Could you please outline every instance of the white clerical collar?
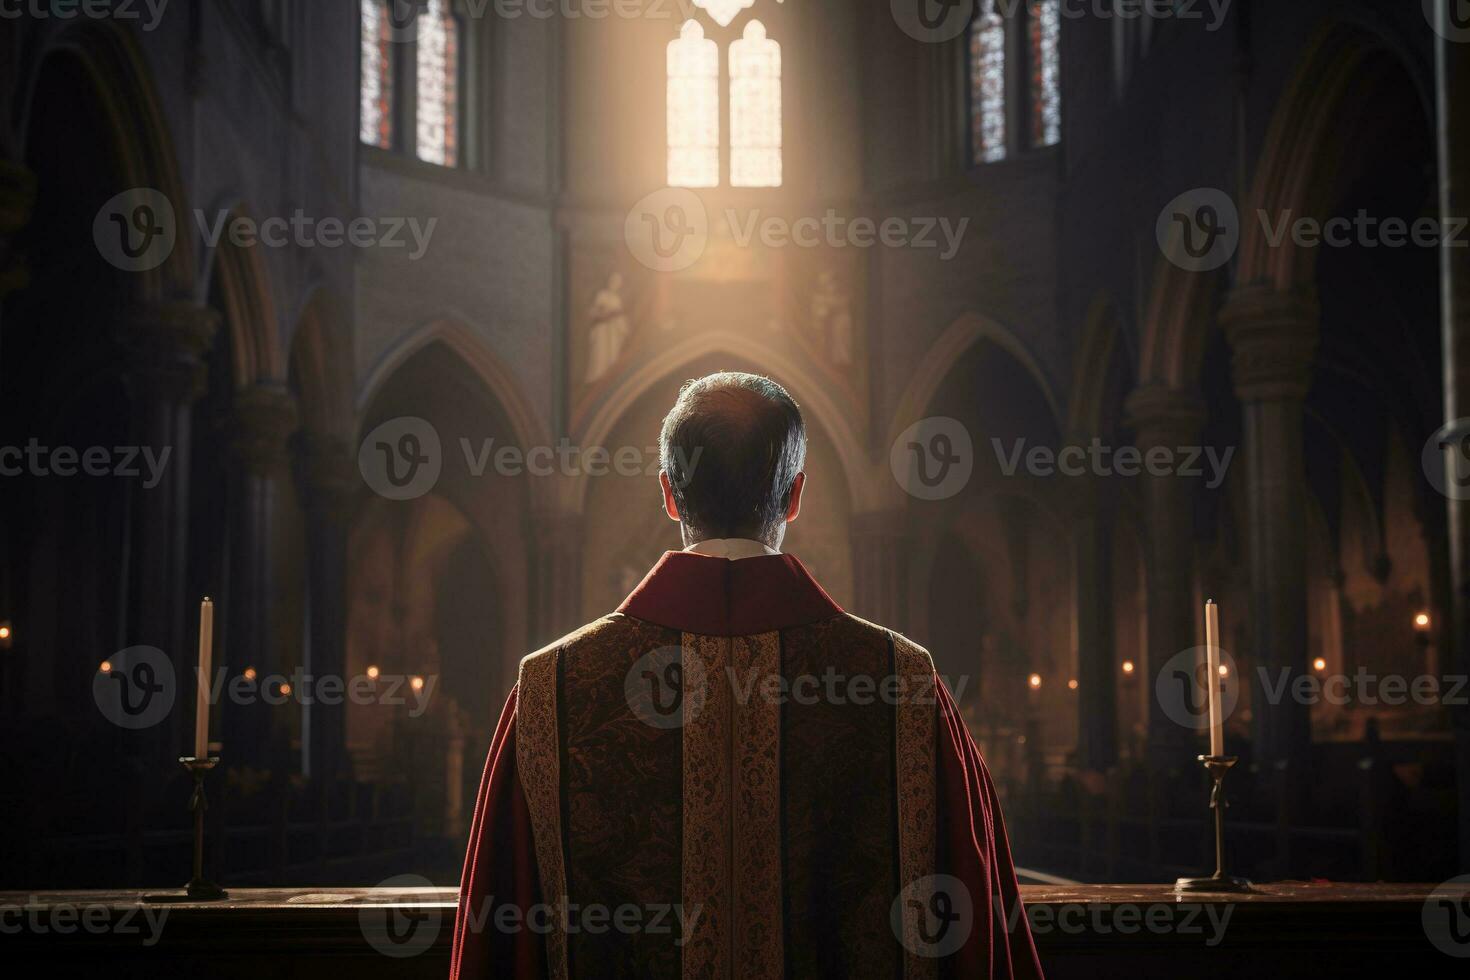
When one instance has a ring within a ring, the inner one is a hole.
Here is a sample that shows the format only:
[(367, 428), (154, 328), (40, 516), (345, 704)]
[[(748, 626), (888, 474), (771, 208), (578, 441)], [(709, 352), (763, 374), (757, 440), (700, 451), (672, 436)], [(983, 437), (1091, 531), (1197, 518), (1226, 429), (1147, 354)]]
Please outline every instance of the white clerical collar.
[(723, 538), (721, 539), (708, 539), (696, 543), (684, 549), (687, 552), (732, 560), (781, 554), (778, 550), (769, 547), (762, 542), (741, 538)]

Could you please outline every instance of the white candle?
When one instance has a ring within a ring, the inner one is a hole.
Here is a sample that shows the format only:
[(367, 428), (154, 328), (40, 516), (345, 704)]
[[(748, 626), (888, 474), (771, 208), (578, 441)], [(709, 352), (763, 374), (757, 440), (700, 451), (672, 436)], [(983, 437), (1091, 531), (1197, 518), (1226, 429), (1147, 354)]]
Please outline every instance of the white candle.
[(209, 715), (210, 709), (210, 679), (212, 664), (213, 601), (207, 597), (201, 603), (200, 616), (198, 682), (196, 706), (194, 758), (202, 759), (208, 756)]
[(1223, 728), (1220, 688), (1220, 661), (1218, 607), (1213, 600), (1208, 600), (1205, 608), (1206, 630), (1206, 680), (1210, 733), (1210, 756), (1220, 757), (1224, 755)]

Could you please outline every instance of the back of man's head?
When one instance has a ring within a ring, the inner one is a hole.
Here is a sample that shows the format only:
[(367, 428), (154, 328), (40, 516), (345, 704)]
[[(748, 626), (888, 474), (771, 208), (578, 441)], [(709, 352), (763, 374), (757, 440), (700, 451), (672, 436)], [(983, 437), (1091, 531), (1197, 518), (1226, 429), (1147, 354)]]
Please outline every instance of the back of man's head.
[(797, 404), (779, 384), (764, 377), (738, 372), (721, 372), (687, 382), (662, 425), (660, 441), (661, 466), (669, 481), (687, 537), (693, 540), (737, 537), (779, 542), (796, 477), (804, 465), (806, 442), (804, 422)]

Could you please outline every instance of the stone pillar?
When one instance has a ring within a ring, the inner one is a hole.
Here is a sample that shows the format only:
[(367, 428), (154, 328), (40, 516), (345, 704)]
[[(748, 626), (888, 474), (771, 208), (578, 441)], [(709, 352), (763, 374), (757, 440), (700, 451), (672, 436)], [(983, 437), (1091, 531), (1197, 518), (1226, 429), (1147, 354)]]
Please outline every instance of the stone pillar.
[[(233, 474), (229, 582), (230, 659), (236, 671), (252, 665), (261, 681), (275, 674), (289, 675), (291, 665), (285, 662), (276, 598), (278, 564), (282, 560), (280, 534), (281, 493), (289, 477), (288, 439), (297, 426), (294, 401), (282, 385), (263, 384), (238, 392), (228, 427)], [(243, 729), (232, 733), (235, 757), (261, 762), (283, 754), (289, 731), (293, 701), (278, 706), (261, 701), (235, 714)]]
[[(347, 441), (303, 432), (297, 439), (297, 463), (306, 519), (307, 547), (307, 628), (306, 671), (316, 677), (345, 675), (347, 670), (348, 546), (354, 495), (363, 484)], [(328, 781), (347, 775), (345, 702), (333, 705), (318, 702), (308, 707), (306, 719), (307, 764), (309, 773), (316, 781)]]
[[(1470, 43), (1448, 39), (1454, 0), (1438, 0), (1436, 12), (1441, 28), (1435, 37), (1436, 63), (1437, 127), (1439, 153), (1440, 207), (1447, 228), (1452, 220), (1470, 215), (1470, 88)], [(1441, 253), (1441, 297), (1446, 419), (1457, 426), (1448, 440), (1447, 461), (1463, 478), (1470, 470), (1470, 372), (1470, 253), (1447, 242)], [(1451, 582), (1450, 630), (1445, 634), (1450, 645), (1448, 673), (1470, 675), (1470, 501), (1451, 497), (1447, 500)], [(1460, 866), (1470, 862), (1470, 707), (1461, 705), (1451, 709), (1458, 765)]]
[[(167, 302), (134, 310), (120, 340), (127, 357), (131, 407), (135, 415), (135, 443), (157, 454), (169, 453), (157, 486), (137, 489), (130, 532), (132, 616), (126, 631), (129, 645), (150, 645), (164, 650), (173, 660), (181, 699), (192, 686), (195, 643), (186, 638), (184, 590), (186, 577), (192, 405), (203, 392), (206, 378), (203, 356), (217, 331), (218, 317), (214, 310), (184, 302)], [(158, 730), (161, 740), (155, 747), (163, 760), (183, 749), (183, 724), (193, 717), (190, 711), (174, 711)]]
[(852, 514), (851, 529), (855, 614), (901, 632), (909, 631), (908, 564), (910, 544), (906, 537), (904, 513), (897, 509)]
[(1085, 769), (1106, 770), (1117, 761), (1116, 679), (1119, 670), (1114, 651), (1110, 531), (1112, 500), (1100, 476), (1081, 477), (1068, 492), (1068, 521), (1073, 557), (1073, 576), (1075, 619), (1074, 645), (1077, 653), (1079, 762)]
[(528, 530), (531, 614), (526, 623), (532, 649), (553, 641), (581, 625), (581, 583), (584, 516), (567, 510), (544, 509), (531, 514)]
[(1309, 707), (1287, 696), (1269, 704), (1261, 678), (1263, 669), (1277, 685), (1283, 668), (1292, 678), (1308, 673), (1306, 526), (1306, 489), (1303, 444), (1304, 401), (1310, 382), (1319, 331), (1319, 316), (1314, 302), (1257, 285), (1233, 291), (1220, 317), (1233, 353), (1232, 368), (1236, 390), (1243, 406), (1243, 448), (1247, 480), (1252, 643), (1251, 656), (1255, 686), (1252, 692), (1255, 756), (1258, 764), (1288, 765), (1298, 771), (1306, 765), (1311, 742)]
[[(1198, 645), (1195, 621), (1194, 567), (1195, 547), (1194, 511), (1196, 482), (1177, 475), (1142, 476), (1147, 516), (1147, 669), (1139, 672), (1143, 701), (1148, 707), (1149, 756), (1153, 768), (1180, 769), (1191, 760), (1192, 734), (1161, 711), (1155, 691), (1158, 676), (1173, 655)], [(1197, 394), (1157, 383), (1138, 387), (1127, 399), (1126, 411), (1138, 448), (1146, 455), (1154, 447), (1176, 448), (1197, 444), (1205, 418), (1204, 400)]]

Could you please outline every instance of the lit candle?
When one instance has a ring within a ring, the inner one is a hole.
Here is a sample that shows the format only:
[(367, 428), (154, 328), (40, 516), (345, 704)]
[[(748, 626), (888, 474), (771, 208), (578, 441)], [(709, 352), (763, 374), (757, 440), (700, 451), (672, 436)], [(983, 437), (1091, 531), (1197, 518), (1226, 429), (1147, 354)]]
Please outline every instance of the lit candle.
[(208, 758), (208, 745), (210, 698), (209, 694), (212, 663), (213, 601), (206, 596), (202, 601), (200, 611), (198, 681), (196, 708), (195, 743), (194, 756), (198, 759)]
[(1210, 732), (1210, 755), (1216, 757), (1224, 756), (1223, 736), (1223, 720), (1220, 699), (1220, 660), (1218, 607), (1212, 599), (1207, 601), (1205, 609), (1207, 662), (1206, 679)]

